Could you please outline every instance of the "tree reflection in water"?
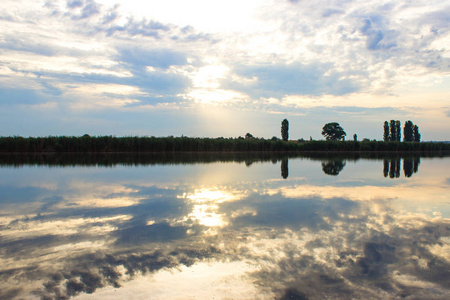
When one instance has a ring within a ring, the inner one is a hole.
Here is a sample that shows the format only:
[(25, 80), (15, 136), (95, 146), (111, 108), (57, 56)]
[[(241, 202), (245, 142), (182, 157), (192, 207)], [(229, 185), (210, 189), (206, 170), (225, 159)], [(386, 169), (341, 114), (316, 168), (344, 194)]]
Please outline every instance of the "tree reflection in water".
[[(383, 164), (383, 173), (384, 177), (395, 178), (400, 178), (401, 157), (396, 157), (398, 158), (384, 159)], [(408, 178), (412, 176), (413, 174), (418, 172), (418, 168), (420, 163), (420, 157), (404, 157), (403, 160), (403, 166), (404, 176)]]
[(405, 177), (411, 177), (413, 174), (418, 172), (418, 167), (420, 163), (420, 157), (415, 157), (417, 158), (404, 158), (403, 163), (403, 168)]
[(282, 159), (281, 164), (281, 175), (283, 179), (287, 179), (289, 175), (288, 159), (287, 158), (283, 158), (285, 159)]
[(343, 160), (335, 160), (333, 161), (328, 161), (322, 162), (322, 169), (325, 174), (329, 175), (336, 176), (342, 171), (346, 164), (347, 163)]

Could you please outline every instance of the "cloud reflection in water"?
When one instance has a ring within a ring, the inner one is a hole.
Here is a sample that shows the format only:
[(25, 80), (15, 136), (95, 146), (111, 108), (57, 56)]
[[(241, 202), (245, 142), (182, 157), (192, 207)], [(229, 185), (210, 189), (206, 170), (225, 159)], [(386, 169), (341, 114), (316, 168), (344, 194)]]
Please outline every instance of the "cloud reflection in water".
[[(289, 178), (280, 179), (280, 165), (254, 164), (250, 168), (242, 165), (244, 174), (234, 181), (224, 177), (213, 185), (192, 165), (192, 181), (186, 182), (177, 177), (178, 170), (186, 166), (165, 166), (165, 171), (173, 175), (173, 181), (161, 182), (156, 181), (159, 171), (152, 167), (136, 168), (145, 178), (129, 179), (126, 168), (114, 168), (99, 174), (94, 169), (46, 170), (50, 182), (36, 190), (27, 185), (28, 179), (13, 181), (0, 187), (2, 213), (0, 217), (0, 298), (9, 299), (28, 297), (63, 299), (73, 297), (83, 298), (87, 294), (94, 298), (123, 297), (131, 295), (150, 296), (157, 299), (198, 297), (210, 295), (219, 298), (232, 295), (236, 298), (285, 299), (367, 299), (385, 299), (403, 297), (414, 299), (444, 299), (449, 297), (450, 267), (449, 243), (450, 223), (447, 213), (449, 188), (446, 178), (437, 178), (432, 175), (444, 173), (450, 162), (447, 158), (437, 163), (433, 160), (423, 160), (420, 167), (434, 167), (435, 173), (420, 172), (409, 178), (392, 181), (381, 173), (383, 161), (371, 161), (369, 166), (376, 165), (376, 169), (348, 163), (338, 177), (321, 174), (321, 161), (290, 160)], [(19, 170), (3, 169), (5, 176), (21, 178), (27, 171), (26, 167)], [(8, 201), (11, 189), (30, 197), (25, 201)], [(266, 179), (255, 179), (252, 172), (264, 172)], [(222, 173), (230, 164), (216, 164)], [(207, 168), (214, 174), (214, 164)]]

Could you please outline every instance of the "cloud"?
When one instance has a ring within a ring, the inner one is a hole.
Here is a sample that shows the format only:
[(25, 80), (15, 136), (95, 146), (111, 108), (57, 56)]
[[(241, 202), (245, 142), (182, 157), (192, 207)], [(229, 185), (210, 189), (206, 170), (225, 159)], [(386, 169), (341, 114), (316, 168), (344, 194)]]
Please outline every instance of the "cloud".
[[(176, 103), (185, 100), (180, 96), (191, 84), (185, 73), (168, 68), (176, 66), (188, 66), (187, 60), (188, 54), (172, 49), (170, 45), (174, 40), (186, 39), (195, 42), (197, 34), (193, 28), (181, 28), (146, 19), (139, 20), (129, 17), (124, 24), (120, 24), (124, 18), (118, 10), (117, 6), (109, 9), (92, 1), (68, 1), (67, 5), (68, 11), (55, 13), (61, 6), (49, 3), (46, 8), (52, 10), (50, 19), (62, 26), (61, 21), (73, 24), (73, 30), (61, 29), (60, 33), (63, 38), (71, 39), (66, 43), (58, 41), (51, 37), (39, 26), (18, 38), (11, 33), (2, 40), (1, 47), (9, 51), (9, 63), (4, 67), (8, 74), (14, 74), (9, 80), (16, 78), (17, 83), (22, 82), (17, 79), (27, 73), (28, 79), (36, 84), (34, 90), (29, 90), (30, 84), (23, 82), (21, 89), (7, 92), (5, 99), (13, 104), (22, 104), (31, 105), (53, 101), (74, 107), (87, 109), (92, 108), (149, 105), (156, 107), (161, 103)], [(126, 95), (113, 92), (118, 84), (136, 87), (136, 92)], [(94, 83), (100, 86), (111, 85), (112, 92), (106, 92), (100, 95), (91, 92), (99, 89), (91, 89)], [(97, 38), (104, 38), (104, 34), (110, 36), (112, 48), (106, 49), (97, 42)], [(153, 38), (166, 38), (169, 44), (157, 47), (153, 44)], [(119, 42), (113, 36), (116, 32), (127, 39), (127, 43)], [(83, 21), (83, 19), (91, 19), (97, 21), (96, 25)], [(133, 41), (136, 36), (141, 36), (148, 40)], [(117, 106), (117, 102), (126, 104)], [(38, 41), (37, 35), (43, 36)], [(57, 95), (61, 98), (51, 98)], [(82, 103), (88, 101), (89, 105)]]
[(132, 45), (128, 45), (130, 46), (117, 48), (118, 53), (117, 60), (130, 66), (132, 70), (145, 71), (147, 67), (160, 68), (166, 70), (171, 66), (178, 66), (187, 64), (187, 53), (178, 52), (168, 49), (150, 49)]
[(95, 1), (91, 0), (79, 1), (81, 0), (76, 0), (74, 1), (68, 1), (67, 3), (67, 7), (71, 9), (76, 9), (80, 8), (79, 14), (74, 14), (73, 13), (72, 18), (77, 19), (85, 19), (90, 18), (97, 15), (101, 13), (101, 7)]
[(325, 9), (323, 12), (322, 16), (324, 17), (328, 17), (338, 14), (336, 15), (341, 15), (345, 13), (343, 10), (337, 9)]
[[(385, 37), (385, 33), (380, 29), (376, 28), (376, 26), (372, 20), (372, 19), (368, 18), (363, 21), (363, 25), (361, 29), (362, 33), (367, 36), (367, 42), (366, 40), (367, 49), (372, 50), (389, 49), (397, 45), (395, 41), (386, 41)], [(390, 35), (395, 36), (394, 31)]]
[[(300, 63), (295, 63), (291, 64), (282, 64), (260, 65), (247, 66), (243, 65), (235, 66), (233, 70), (235, 74), (239, 76), (237, 80), (225, 82), (221, 85), (225, 88), (228, 88), (244, 92), (250, 95), (254, 98), (267, 97), (282, 97), (288, 95), (313, 95), (317, 96), (322, 94), (341, 95), (358, 91), (359, 88), (356, 83), (351, 80), (346, 79), (343, 75), (333, 71), (333, 65), (329, 63), (312, 63), (307, 65)], [(240, 78), (245, 78), (249, 82), (240, 82)]]
[(81, 0), (70, 0), (68, 1), (67, 2), (67, 7), (70, 8), (79, 8), (83, 6), (84, 4), (85, 3)]
[[(335, 299), (341, 299), (369, 297), (376, 299), (382, 299), (399, 292), (409, 295), (420, 295), (425, 298), (434, 298), (447, 293), (442, 277), (437, 280), (425, 277), (429, 269), (419, 265), (418, 257), (422, 257), (428, 262), (431, 258), (425, 247), (428, 242), (432, 244), (437, 243), (439, 239), (432, 238), (423, 243), (418, 244), (413, 242), (427, 234), (417, 227), (417, 231), (410, 232), (408, 236), (400, 235), (406, 228), (398, 228), (387, 234), (377, 230), (367, 232), (358, 238), (355, 232), (365, 232), (360, 226), (371, 221), (358, 219), (355, 224), (347, 219), (348, 231), (341, 228), (335, 228), (325, 231), (306, 244), (278, 245), (267, 240), (264, 247), (277, 258), (264, 257), (278, 267), (272, 269), (266, 268), (253, 273), (254, 279), (266, 283), (271, 282), (270, 287), (281, 295), (290, 294), (302, 295), (308, 298), (316, 298), (331, 297)], [(445, 278), (449, 276), (442, 273), (443, 267), (449, 263), (438, 259), (438, 266), (435, 270)], [(411, 282), (407, 284), (399, 278), (401, 274), (409, 274)], [(294, 239), (304, 239), (309, 235), (304, 230), (299, 238), (295, 233), (290, 237)], [(437, 223), (428, 223), (433, 229), (439, 231), (442, 227)], [(387, 218), (384, 224), (396, 223), (395, 218)], [(417, 256), (405, 256), (401, 254), (406, 252), (421, 254)], [(351, 244), (350, 248), (344, 246), (347, 242)], [(434, 287), (434, 290), (427, 288), (428, 284)], [(280, 278), (281, 281), (273, 281), (273, 278)], [(258, 255), (255, 259), (262, 258)]]
[[(108, 27), (104, 28), (100, 28), (97, 30), (105, 31), (108, 35), (112, 35), (118, 33), (125, 33), (129, 36), (141, 36), (146, 37), (161, 38), (161, 34), (170, 33), (171, 27), (155, 21), (150, 20), (146, 20), (136, 21), (131, 19), (124, 25), (112, 25)], [(105, 17), (106, 19), (111, 21), (111, 14)]]

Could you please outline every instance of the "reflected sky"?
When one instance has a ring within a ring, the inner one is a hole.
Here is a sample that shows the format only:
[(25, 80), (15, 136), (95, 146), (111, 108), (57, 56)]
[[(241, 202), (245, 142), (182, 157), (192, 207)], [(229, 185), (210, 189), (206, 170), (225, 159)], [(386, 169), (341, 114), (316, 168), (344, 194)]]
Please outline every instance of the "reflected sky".
[[(40, 166), (2, 167), (0, 174), (0, 299), (109, 299), (113, 298), (198, 299), (351, 299), (448, 299), (450, 295), (450, 179), (448, 172), (450, 162), (448, 158), (399, 159), (389, 159), (386, 177), (386, 159), (322, 159), (292, 158), (246, 164), (235, 162), (211, 162), (207, 164), (115, 165), (111, 167), (74, 167)], [(389, 176), (392, 167), (394, 176)]]

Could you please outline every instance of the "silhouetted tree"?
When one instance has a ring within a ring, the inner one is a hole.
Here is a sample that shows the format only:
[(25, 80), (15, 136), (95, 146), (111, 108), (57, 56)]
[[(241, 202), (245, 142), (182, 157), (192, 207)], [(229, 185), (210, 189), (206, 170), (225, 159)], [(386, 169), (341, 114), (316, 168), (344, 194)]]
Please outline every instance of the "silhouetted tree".
[(414, 126), (412, 122), (409, 120), (405, 122), (403, 131), (404, 135), (404, 141), (407, 142), (412, 142), (414, 139), (414, 134), (413, 130)]
[(327, 140), (333, 140), (335, 141), (340, 140), (344, 140), (346, 135), (346, 134), (342, 127), (337, 122), (334, 122), (330, 123), (326, 123), (322, 129), (322, 134), (326, 139)]
[(357, 141), (357, 134), (354, 134), (353, 136), (353, 140), (356, 141)]
[(390, 125), (390, 141), (400, 141), (401, 139), (401, 125), (400, 121), (396, 120), (390, 120), (389, 127)]
[(337, 176), (342, 170), (346, 164), (345, 161), (328, 161), (326, 162), (322, 162), (322, 169), (324, 173), (328, 175)]
[(281, 164), (281, 175), (283, 179), (287, 179), (289, 175), (288, 163), (288, 159), (286, 158), (284, 159), (282, 159)]
[(384, 123), (384, 127), (383, 140), (385, 141), (389, 141), (391, 140), (390, 133), (390, 129), (389, 124), (386, 120)]
[(390, 141), (395, 141), (396, 139), (397, 134), (396, 133), (396, 124), (395, 120), (390, 120)]
[(414, 142), (420, 142), (421, 136), (419, 132), (419, 127), (416, 125), (414, 125), (413, 130), (413, 136)]
[(246, 133), (245, 138), (246, 139), (250, 139), (254, 138), (252, 134), (248, 133)]
[(401, 125), (400, 121), (396, 120), (398, 121), (395, 121), (396, 129), (396, 141), (400, 142), (401, 140)]
[(284, 119), (281, 124), (281, 136), (283, 141), (288, 141), (289, 137), (289, 123), (287, 119)]

